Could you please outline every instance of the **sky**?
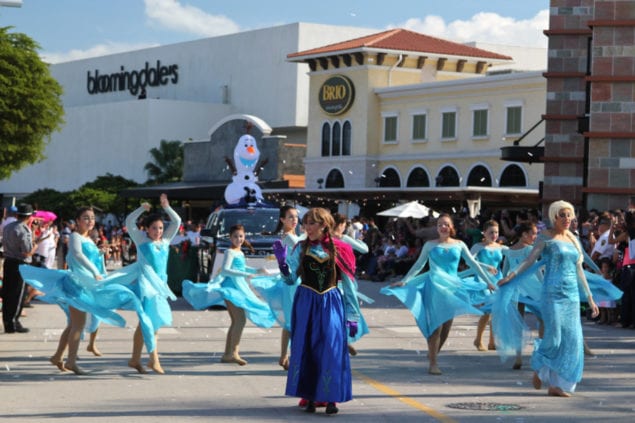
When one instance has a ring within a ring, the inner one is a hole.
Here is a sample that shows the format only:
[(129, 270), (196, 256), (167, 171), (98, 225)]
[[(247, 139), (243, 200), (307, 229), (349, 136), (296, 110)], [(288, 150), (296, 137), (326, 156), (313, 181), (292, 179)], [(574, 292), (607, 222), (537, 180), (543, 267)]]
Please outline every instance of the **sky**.
[(476, 41), (500, 44), (547, 48), (547, 38), (542, 31), (548, 28), (549, 0), (319, 0), (315, 1), (297, 0), (21, 0), (22, 7), (0, 7), (0, 27), (13, 26), (12, 32), (25, 33), (40, 44), (40, 56), (50, 64), (170, 44), (297, 22), (304, 22), (375, 29), (379, 31), (399, 27), (458, 42)]

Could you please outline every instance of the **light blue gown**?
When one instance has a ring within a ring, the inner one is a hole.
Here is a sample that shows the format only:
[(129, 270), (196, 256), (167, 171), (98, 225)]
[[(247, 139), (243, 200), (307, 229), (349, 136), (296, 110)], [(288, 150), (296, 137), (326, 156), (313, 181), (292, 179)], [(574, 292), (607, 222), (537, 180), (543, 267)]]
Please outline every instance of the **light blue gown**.
[(154, 336), (145, 338), (151, 328), (150, 320), (143, 310), (142, 304), (133, 292), (127, 287), (132, 281), (132, 277), (124, 274), (111, 274), (98, 281), (94, 277), (105, 275), (103, 259), (98, 248), (92, 240), (77, 233), (72, 233), (70, 239), (69, 252), (67, 256), (68, 270), (62, 270), (39, 268), (27, 265), (20, 266), (20, 271), (23, 277), (29, 284), (46, 294), (40, 298), (46, 302), (58, 304), (69, 317), (69, 306), (88, 313), (101, 321), (117, 326), (125, 327), (125, 319), (114, 310), (120, 309), (136, 311), (144, 329), (144, 340), (149, 351), (154, 350)]
[(119, 270), (119, 272), (128, 274), (133, 276), (134, 280), (130, 287), (140, 300), (146, 313), (152, 322), (152, 328), (155, 334), (161, 326), (172, 326), (172, 314), (168, 299), (173, 301), (177, 298), (167, 285), (167, 265), (170, 242), (178, 232), (181, 220), (178, 214), (170, 207), (164, 209), (170, 219), (170, 224), (164, 231), (161, 240), (153, 241), (148, 237), (146, 232), (137, 228), (136, 222), (145, 211), (144, 207), (140, 207), (126, 217), (126, 226), (132, 240), (137, 247), (137, 258), (136, 262)]
[[(422, 334), (427, 338), (445, 322), (464, 314), (483, 315), (482, 311), (475, 307), (472, 301), (473, 293), (466, 288), (463, 280), (458, 276), (457, 271), (460, 259), (463, 258), (468, 266), (476, 272), (482, 280), (489, 280), (489, 277), (473, 257), (463, 242), (440, 243), (436, 240), (426, 242), (419, 257), (403, 280), (406, 285), (399, 287), (385, 287), (380, 290), (382, 294), (395, 296), (411, 311)], [(417, 275), (429, 261), (430, 271)], [(479, 290), (485, 289), (486, 285), (482, 283), (478, 286)]]
[[(492, 317), (492, 329), (495, 335), (496, 351), (503, 362), (510, 358), (515, 356), (521, 351), (524, 344), (528, 339), (529, 329), (518, 309), (518, 303), (523, 303), (528, 306), (528, 310), (540, 317), (540, 300), (542, 288), (542, 272), (539, 268), (534, 273), (528, 273), (524, 278), (516, 278), (498, 288), (492, 297), (491, 313)], [(506, 249), (503, 253), (504, 258), (503, 267), (503, 277), (515, 271), (520, 265), (531, 253), (533, 246), (529, 245), (519, 249)]]
[[(224, 256), (224, 260), (219, 274), (206, 284), (192, 282), (185, 279), (182, 284), (182, 295), (192, 307), (199, 310), (228, 301), (238, 308), (244, 309), (247, 317), (251, 322), (260, 327), (269, 328), (275, 324), (276, 318), (271, 308), (254, 293), (245, 277), (255, 274), (257, 270), (246, 265), (245, 255), (240, 251), (232, 249), (226, 249)], [(279, 278), (279, 276), (261, 276), (253, 279), (265, 278)]]
[[(355, 336), (348, 335), (348, 343), (350, 344), (355, 342), (365, 335), (369, 333), (368, 325), (362, 313), (360, 305), (360, 300), (370, 304), (374, 303), (374, 300), (360, 293), (358, 287), (358, 283), (354, 278), (350, 278), (347, 274), (342, 273), (340, 282), (338, 286), (343, 295), (346, 311), (347, 321), (357, 322), (358, 326), (358, 330)], [(356, 239), (344, 234), (341, 240), (345, 243), (349, 244), (354, 250), (364, 254), (368, 253), (368, 245), (364, 242)]]
[[(291, 328), (291, 317), (293, 301), (297, 287), (301, 282), (297, 278), (294, 284), (288, 284), (281, 278), (252, 278), (251, 283), (253, 288), (264, 301), (268, 304), (275, 316), (278, 324), (284, 329), (290, 332)], [(280, 239), (287, 250), (287, 255), (291, 254), (296, 244), (306, 236), (297, 236), (293, 234), (286, 234)]]
[(543, 338), (536, 340), (535, 347), (531, 360), (531, 368), (537, 372), (541, 380), (549, 386), (559, 387), (565, 391), (572, 392), (582, 377), (584, 358), (582, 329), (580, 315), (580, 302), (577, 263), (580, 253), (577, 247), (570, 242), (555, 240), (546, 240), (541, 259), (545, 266), (544, 282), (540, 302), (540, 308), (545, 328)]

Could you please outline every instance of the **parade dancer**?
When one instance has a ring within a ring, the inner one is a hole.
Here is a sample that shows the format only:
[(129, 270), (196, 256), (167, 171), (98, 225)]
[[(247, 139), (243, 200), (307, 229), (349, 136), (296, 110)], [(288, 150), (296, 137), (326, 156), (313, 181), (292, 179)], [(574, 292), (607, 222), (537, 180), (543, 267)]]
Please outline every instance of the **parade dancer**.
[[(76, 230), (70, 236), (67, 259), (69, 270), (59, 270), (40, 268), (26, 265), (20, 266), (20, 271), (26, 281), (46, 294), (40, 298), (46, 302), (59, 304), (67, 315), (68, 324), (62, 333), (55, 353), (49, 361), (62, 371), (69, 370), (79, 375), (87, 373), (76, 364), (79, 345), (86, 320), (86, 313), (90, 313), (106, 323), (123, 327), (126, 321), (113, 310), (119, 309), (134, 310), (147, 329), (150, 323), (142, 308), (141, 303), (132, 291), (125, 286), (132, 281), (121, 274), (106, 276), (103, 255), (89, 235), (95, 224), (95, 214), (91, 207), (83, 207), (78, 210), (76, 218), (77, 224)], [(150, 350), (154, 349), (153, 340), (143, 336)], [(68, 356), (64, 364), (63, 355), (68, 345)]]
[(531, 361), (531, 366), (534, 371), (532, 382), (535, 389), (540, 389), (543, 383), (548, 385), (548, 396), (569, 397), (582, 377), (584, 360), (582, 329), (580, 315), (580, 290), (582, 290), (591, 309), (593, 318), (598, 315), (599, 311), (588, 285), (582, 265), (583, 261), (582, 247), (568, 229), (574, 216), (574, 208), (569, 202), (557, 201), (550, 205), (548, 213), (553, 228), (542, 232), (544, 236), (539, 239), (530, 255), (518, 268), (499, 282), (500, 286), (517, 277), (524, 277), (524, 272), (531, 274), (536, 268), (531, 266), (541, 257), (540, 265), (545, 265), (545, 271), (540, 303), (540, 310), (544, 324), (543, 339), (537, 339)]
[[(344, 274), (353, 279), (355, 270), (354, 255), (350, 246), (332, 237), (333, 218), (328, 210), (321, 208), (312, 208), (303, 217), (303, 225), (308, 239), (299, 242), (281, 267), (281, 271), (289, 284), (295, 284), (298, 276), (302, 282), (297, 288), (293, 304), (291, 327), (291, 348), (290, 363), (285, 394), (308, 400), (305, 411), (312, 413), (316, 411), (316, 402), (327, 402), (326, 414), (334, 414), (338, 412), (336, 403), (352, 400), (352, 380), (349, 356), (347, 349), (347, 327), (345, 307), (343, 297), (337, 286), (338, 279)], [(349, 328), (354, 331), (355, 326), (348, 324)]]
[[(425, 243), (419, 257), (402, 281), (381, 289), (380, 293), (396, 296), (412, 313), (420, 330), (428, 342), (429, 366), (428, 373), (438, 376), (442, 373), (437, 364), (438, 353), (448, 337), (454, 317), (465, 314), (483, 315), (482, 311), (473, 305), (471, 294), (457, 274), (460, 259), (463, 258), (469, 267), (484, 281), (489, 281), (489, 277), (470, 253), (466, 245), (461, 241), (454, 238), (455, 230), (451, 217), (447, 214), (441, 214), (437, 221), (437, 230), (439, 238)], [(418, 275), (428, 261), (431, 269), (427, 272)], [(495, 288), (491, 281), (481, 287)]]
[[(153, 335), (157, 346), (157, 332), (161, 326), (172, 326), (172, 314), (168, 299), (173, 301), (177, 299), (167, 285), (167, 265), (170, 242), (178, 232), (181, 222), (179, 215), (171, 208), (166, 194), (160, 194), (160, 204), (164, 212), (168, 215), (170, 222), (168, 227), (164, 229), (163, 217), (159, 214), (151, 214), (146, 217), (142, 226), (144, 230), (139, 230), (136, 223), (142, 213), (151, 211), (150, 204), (144, 203), (126, 218), (126, 226), (132, 240), (137, 248), (137, 262), (124, 269), (128, 272), (134, 272), (138, 274), (136, 281), (131, 288), (139, 298), (146, 313), (152, 321)], [(138, 325), (134, 334), (132, 356), (127, 365), (142, 373), (146, 373), (141, 363), (141, 355), (143, 347), (143, 337), (141, 326)], [(158, 355), (158, 349), (149, 351), (150, 356), (147, 366), (157, 373), (164, 374)]]
[[(256, 325), (260, 327), (268, 328), (274, 325), (276, 320), (274, 314), (268, 304), (259, 299), (249, 286), (249, 281), (253, 278), (267, 273), (264, 269), (257, 269), (247, 266), (245, 256), (241, 249), (244, 246), (248, 248), (252, 246), (245, 240), (244, 226), (238, 224), (231, 227), (229, 231), (231, 246), (225, 251), (223, 264), (219, 275), (206, 284), (197, 284), (185, 279), (182, 284), (183, 297), (196, 309), (204, 309), (212, 305), (217, 305), (220, 301), (224, 301), (231, 319), (231, 324), (227, 334), (225, 349), (220, 361), (224, 363), (235, 363), (242, 366), (249, 363), (239, 355), (239, 345), (247, 318)], [(260, 276), (266, 278), (271, 276)]]

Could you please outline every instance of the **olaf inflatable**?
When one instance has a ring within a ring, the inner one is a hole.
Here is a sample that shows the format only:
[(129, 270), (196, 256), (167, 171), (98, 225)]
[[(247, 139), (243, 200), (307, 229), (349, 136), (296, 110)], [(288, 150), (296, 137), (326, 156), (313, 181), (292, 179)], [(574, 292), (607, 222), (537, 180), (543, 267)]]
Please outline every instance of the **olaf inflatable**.
[(257, 184), (257, 177), (255, 173), (256, 168), (260, 155), (255, 138), (247, 134), (240, 137), (235, 147), (233, 160), (236, 172), (232, 178), (232, 182), (226, 187), (224, 195), (225, 199), (228, 204), (238, 204), (243, 197), (249, 203), (262, 202), (264, 199), (260, 188)]

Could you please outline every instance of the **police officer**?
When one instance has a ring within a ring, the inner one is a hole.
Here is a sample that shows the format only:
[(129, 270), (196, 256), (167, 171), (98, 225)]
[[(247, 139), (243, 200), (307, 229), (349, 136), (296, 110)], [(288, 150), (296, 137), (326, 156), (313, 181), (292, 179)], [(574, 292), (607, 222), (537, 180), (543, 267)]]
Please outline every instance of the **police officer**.
[(23, 264), (33, 255), (37, 248), (32, 241), (32, 234), (29, 225), (33, 209), (29, 204), (21, 204), (17, 207), (16, 216), (17, 220), (6, 225), (3, 230), (4, 263), (2, 296), (3, 302), (2, 314), (5, 333), (25, 333), (30, 330), (22, 326), (19, 320), (22, 309), (22, 301), (24, 294), (25, 284), (19, 272), (19, 265)]

